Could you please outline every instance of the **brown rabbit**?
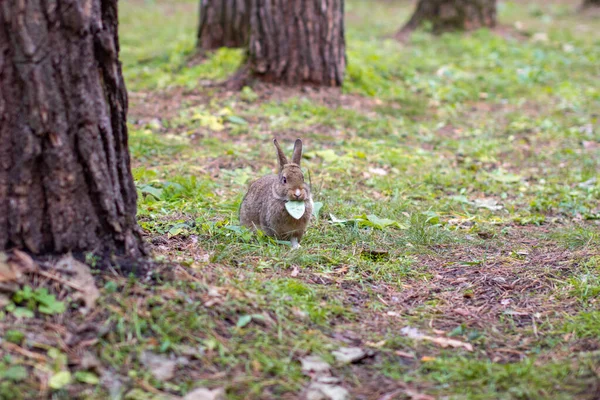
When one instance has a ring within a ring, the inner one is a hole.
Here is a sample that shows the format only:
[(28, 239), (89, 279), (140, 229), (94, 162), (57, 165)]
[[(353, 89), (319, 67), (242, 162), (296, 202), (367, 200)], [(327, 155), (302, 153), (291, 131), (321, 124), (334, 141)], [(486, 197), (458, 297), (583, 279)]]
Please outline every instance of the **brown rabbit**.
[[(304, 181), (304, 177), (300, 165), (302, 154), (302, 142), (299, 138), (295, 142), (291, 164), (286, 157), (275, 138), (273, 142), (276, 148), (279, 162), (279, 174), (265, 176), (252, 183), (242, 201), (239, 215), (241, 224), (253, 229), (259, 228), (268, 235), (281, 240), (289, 240), (293, 248), (298, 248), (301, 239), (305, 232), (312, 214), (313, 203), (308, 185)], [(286, 201), (305, 201), (305, 213), (298, 219), (293, 218), (285, 208)]]

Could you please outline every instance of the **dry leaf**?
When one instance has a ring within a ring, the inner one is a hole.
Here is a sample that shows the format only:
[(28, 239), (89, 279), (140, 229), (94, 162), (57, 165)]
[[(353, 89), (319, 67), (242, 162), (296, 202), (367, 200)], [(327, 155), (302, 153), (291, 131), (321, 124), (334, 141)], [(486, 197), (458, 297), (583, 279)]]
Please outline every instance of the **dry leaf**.
[(404, 358), (408, 358), (413, 359), (415, 358), (415, 354), (413, 353), (406, 352), (398, 350), (394, 352), (397, 355)]
[(349, 393), (347, 389), (339, 385), (339, 378), (328, 376), (320, 376), (311, 382), (307, 389), (303, 398), (307, 400), (344, 400), (349, 399)]
[(5, 295), (4, 294), (0, 294), (0, 309), (4, 308), (7, 305), (11, 302), (9, 298)]
[(435, 400), (435, 397), (420, 393), (415, 390), (408, 387), (403, 387), (392, 392), (386, 394), (377, 400), (390, 400), (397, 399), (399, 394), (403, 394), (412, 400)]
[(14, 249), (12, 260), (19, 264), (21, 271), (33, 272), (39, 270), (38, 266), (34, 260), (26, 253), (22, 251)]
[(336, 359), (339, 363), (346, 364), (354, 363), (363, 359), (367, 357), (368, 355), (364, 350), (358, 347), (343, 347), (338, 350), (331, 353)]
[(141, 363), (150, 371), (155, 378), (161, 381), (167, 381), (173, 378), (175, 373), (175, 369), (177, 365), (177, 361), (170, 359), (164, 356), (155, 354), (151, 352), (146, 351), (142, 353), (140, 359)]
[(20, 278), (21, 274), (18, 268), (15, 268), (14, 264), (8, 262), (8, 259), (4, 253), (0, 253), (0, 282), (5, 282), (16, 281)]
[(418, 329), (407, 326), (407, 327), (401, 329), (401, 333), (406, 336), (412, 339), (419, 340), (429, 341), (437, 344), (444, 348), (449, 346), (455, 348), (463, 348), (469, 351), (473, 351), (473, 346), (469, 343), (462, 342), (457, 340), (445, 338), (446, 337), (434, 337), (422, 334)]
[(378, 348), (382, 347), (386, 344), (386, 340), (382, 340), (378, 342), (371, 342), (367, 341), (365, 344), (370, 347), (373, 347)]
[(302, 366), (302, 371), (306, 374), (312, 372), (319, 373), (328, 372), (330, 369), (330, 365), (326, 362), (319, 356), (308, 356), (300, 359)]
[(76, 260), (70, 255), (68, 255), (59, 260), (55, 267), (60, 271), (69, 271), (74, 275), (66, 279), (76, 286), (80, 288), (79, 292), (74, 294), (73, 297), (76, 300), (82, 300), (84, 303), (86, 308), (92, 310), (95, 306), (96, 300), (99, 298), (100, 294), (93, 277), (88, 266)]
[(197, 388), (186, 395), (182, 400), (225, 400), (225, 390), (222, 388), (213, 389), (201, 388)]

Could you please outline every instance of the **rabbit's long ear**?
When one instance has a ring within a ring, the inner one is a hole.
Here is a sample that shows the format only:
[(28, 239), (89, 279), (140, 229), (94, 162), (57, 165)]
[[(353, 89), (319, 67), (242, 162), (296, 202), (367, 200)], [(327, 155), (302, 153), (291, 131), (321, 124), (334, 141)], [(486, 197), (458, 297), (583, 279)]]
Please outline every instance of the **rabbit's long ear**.
[(280, 146), (276, 139), (273, 139), (273, 142), (276, 148), (279, 162), (280, 169), (283, 169), (284, 165), (288, 163), (287, 159)]
[(301, 139), (297, 139), (295, 142), (294, 147), (292, 159), (292, 162), (300, 166), (302, 155), (302, 143)]

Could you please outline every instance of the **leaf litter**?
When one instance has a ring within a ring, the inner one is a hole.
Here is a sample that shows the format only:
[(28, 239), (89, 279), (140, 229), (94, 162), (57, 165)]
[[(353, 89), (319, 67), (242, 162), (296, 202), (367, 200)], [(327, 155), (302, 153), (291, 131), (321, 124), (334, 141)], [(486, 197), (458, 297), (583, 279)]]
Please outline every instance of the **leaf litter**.
[(345, 400), (349, 399), (349, 391), (340, 384), (342, 380), (332, 375), (331, 366), (320, 357), (315, 355), (311, 355), (300, 359), (303, 373), (311, 377), (311, 381), (305, 389), (301, 398), (308, 400)]
[(401, 333), (409, 338), (416, 340), (424, 341), (428, 341), (439, 345), (444, 348), (448, 347), (459, 348), (463, 348), (469, 351), (473, 351), (473, 347), (472, 344), (453, 339), (449, 339), (444, 337), (435, 337), (424, 334), (417, 329), (409, 326), (407, 326), (401, 329)]

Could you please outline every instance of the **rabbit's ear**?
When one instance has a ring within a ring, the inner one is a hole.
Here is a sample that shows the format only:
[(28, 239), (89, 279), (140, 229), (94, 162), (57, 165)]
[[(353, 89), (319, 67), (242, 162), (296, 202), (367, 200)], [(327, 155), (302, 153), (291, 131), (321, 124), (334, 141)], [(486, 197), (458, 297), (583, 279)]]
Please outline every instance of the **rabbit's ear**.
[(276, 139), (273, 139), (273, 142), (276, 148), (279, 162), (280, 169), (283, 169), (284, 165), (288, 163), (287, 159), (280, 146)]
[(294, 147), (292, 159), (292, 162), (300, 166), (302, 155), (302, 143), (301, 139), (297, 139), (295, 142)]

